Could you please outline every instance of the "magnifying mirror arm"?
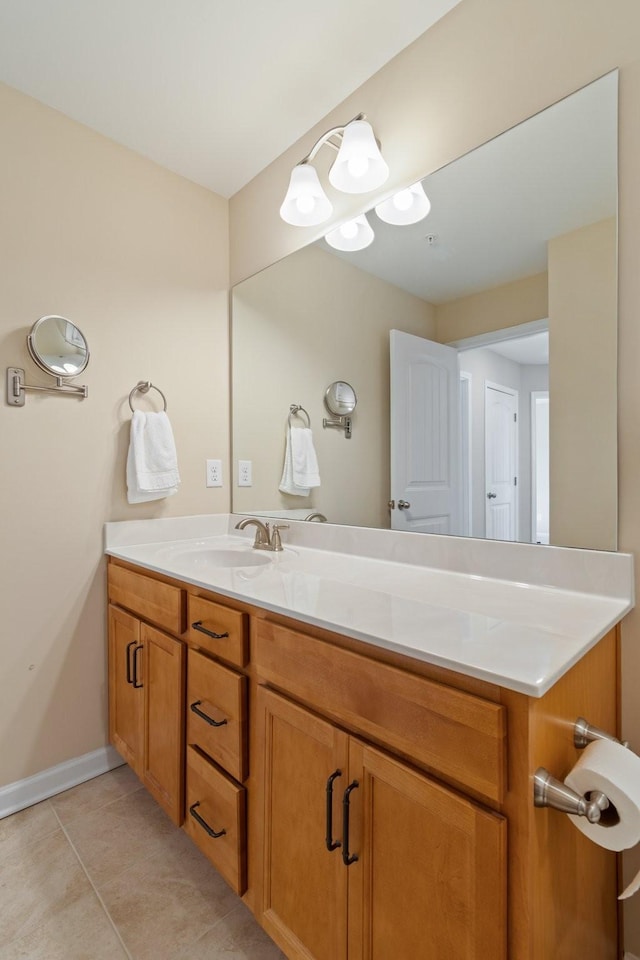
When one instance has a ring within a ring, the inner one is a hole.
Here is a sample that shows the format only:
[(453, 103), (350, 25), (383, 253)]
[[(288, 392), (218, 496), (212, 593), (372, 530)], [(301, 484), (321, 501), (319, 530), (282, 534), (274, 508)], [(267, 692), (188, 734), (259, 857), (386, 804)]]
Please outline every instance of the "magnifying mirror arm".
[(26, 390), (69, 395), (84, 399), (88, 397), (88, 389), (87, 385), (79, 386), (66, 384), (63, 377), (56, 377), (56, 386), (49, 387), (45, 386), (29, 385), (24, 382), (25, 372), (22, 368), (7, 368), (6, 386), (7, 394), (7, 402), (12, 406), (24, 406)]
[(336, 416), (338, 417), (327, 418), (323, 418), (323, 428), (332, 427), (336, 427), (340, 429), (344, 429), (346, 439), (351, 439), (352, 435), (352, 418), (349, 416)]

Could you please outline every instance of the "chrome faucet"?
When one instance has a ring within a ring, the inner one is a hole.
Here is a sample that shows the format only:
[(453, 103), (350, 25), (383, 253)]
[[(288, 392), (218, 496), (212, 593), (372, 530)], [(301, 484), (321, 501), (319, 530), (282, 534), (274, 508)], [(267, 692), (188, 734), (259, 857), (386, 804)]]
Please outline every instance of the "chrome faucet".
[(255, 549), (266, 550), (276, 552), (281, 552), (283, 548), (280, 535), (280, 530), (285, 529), (289, 529), (289, 525), (285, 524), (274, 524), (272, 529), (268, 522), (264, 523), (259, 519), (252, 517), (248, 517), (243, 519), (237, 523), (235, 528), (242, 530), (251, 525), (256, 526), (256, 532), (253, 547)]

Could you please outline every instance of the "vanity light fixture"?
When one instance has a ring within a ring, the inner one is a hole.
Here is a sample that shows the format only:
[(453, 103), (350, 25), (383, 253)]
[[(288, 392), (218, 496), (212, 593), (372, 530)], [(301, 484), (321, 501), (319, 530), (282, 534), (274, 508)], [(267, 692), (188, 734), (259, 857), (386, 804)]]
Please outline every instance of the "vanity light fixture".
[(385, 222), (394, 225), (407, 225), (419, 222), (427, 216), (431, 208), (430, 202), (420, 181), (398, 192), (388, 199), (376, 205), (375, 210), (379, 218)]
[(365, 215), (363, 214), (343, 224), (325, 235), (325, 239), (329, 245), (338, 250), (351, 252), (361, 250), (369, 246), (374, 241), (374, 232)]
[(320, 224), (329, 219), (333, 208), (320, 183), (316, 169), (310, 163), (325, 143), (339, 152), (329, 171), (329, 181), (338, 190), (348, 193), (364, 193), (377, 189), (385, 182), (389, 174), (389, 169), (382, 156), (372, 128), (362, 113), (344, 126), (336, 126), (322, 135), (307, 156), (293, 168), (287, 193), (280, 209), (280, 216), (284, 221), (293, 225), (308, 226)]

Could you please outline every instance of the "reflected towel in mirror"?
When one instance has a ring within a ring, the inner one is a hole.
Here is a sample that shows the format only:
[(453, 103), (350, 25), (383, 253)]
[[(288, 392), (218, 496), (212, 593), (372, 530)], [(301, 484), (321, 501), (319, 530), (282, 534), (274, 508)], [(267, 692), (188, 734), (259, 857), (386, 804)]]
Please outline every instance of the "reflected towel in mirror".
[(279, 486), (280, 492), (300, 496), (309, 496), (311, 488), (320, 487), (320, 480), (318, 462), (313, 442), (312, 431), (308, 428), (294, 428), (288, 427), (286, 433), (285, 457), (282, 478)]
[(135, 503), (164, 498), (176, 494), (180, 481), (175, 444), (171, 425), (166, 413), (162, 411), (145, 413), (137, 410), (132, 415), (130, 441), (126, 470), (128, 503)]

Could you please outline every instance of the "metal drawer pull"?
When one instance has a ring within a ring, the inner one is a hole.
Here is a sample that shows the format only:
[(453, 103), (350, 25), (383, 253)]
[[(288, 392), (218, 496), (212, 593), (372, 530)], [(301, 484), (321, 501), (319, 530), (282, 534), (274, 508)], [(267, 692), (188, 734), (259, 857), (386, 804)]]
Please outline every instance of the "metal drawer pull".
[(135, 640), (126, 645), (126, 680), (128, 684), (133, 684), (133, 679), (131, 661), (131, 648), (137, 645), (137, 641)]
[(133, 652), (133, 688), (143, 688), (143, 683), (138, 681), (138, 653), (143, 650), (143, 645), (139, 643), (135, 648)]
[(219, 727), (228, 723), (227, 718), (220, 721), (216, 721), (198, 708), (202, 701), (198, 700), (190, 705), (190, 710), (209, 724), (214, 727)]
[(353, 790), (359, 787), (359, 782), (355, 779), (345, 790), (343, 798), (343, 844), (342, 857), (344, 865), (348, 866), (358, 860), (358, 856), (354, 854), (350, 855), (349, 850), (349, 813), (350, 795)]
[(224, 638), (229, 637), (229, 632), (221, 633), (216, 633), (208, 630), (202, 626), (202, 620), (194, 622), (191, 626), (195, 630), (201, 632), (214, 639), (220, 639)]
[(226, 834), (226, 829), (217, 832), (211, 828), (201, 816), (196, 812), (196, 808), (201, 805), (199, 801), (190, 806), (189, 811), (190, 815), (199, 823), (210, 837), (216, 839)]
[(341, 846), (341, 841), (333, 841), (332, 834), (333, 830), (332, 825), (333, 799), (333, 784), (334, 780), (342, 775), (341, 769), (337, 769), (329, 777), (326, 784), (326, 844), (327, 850), (331, 852)]

